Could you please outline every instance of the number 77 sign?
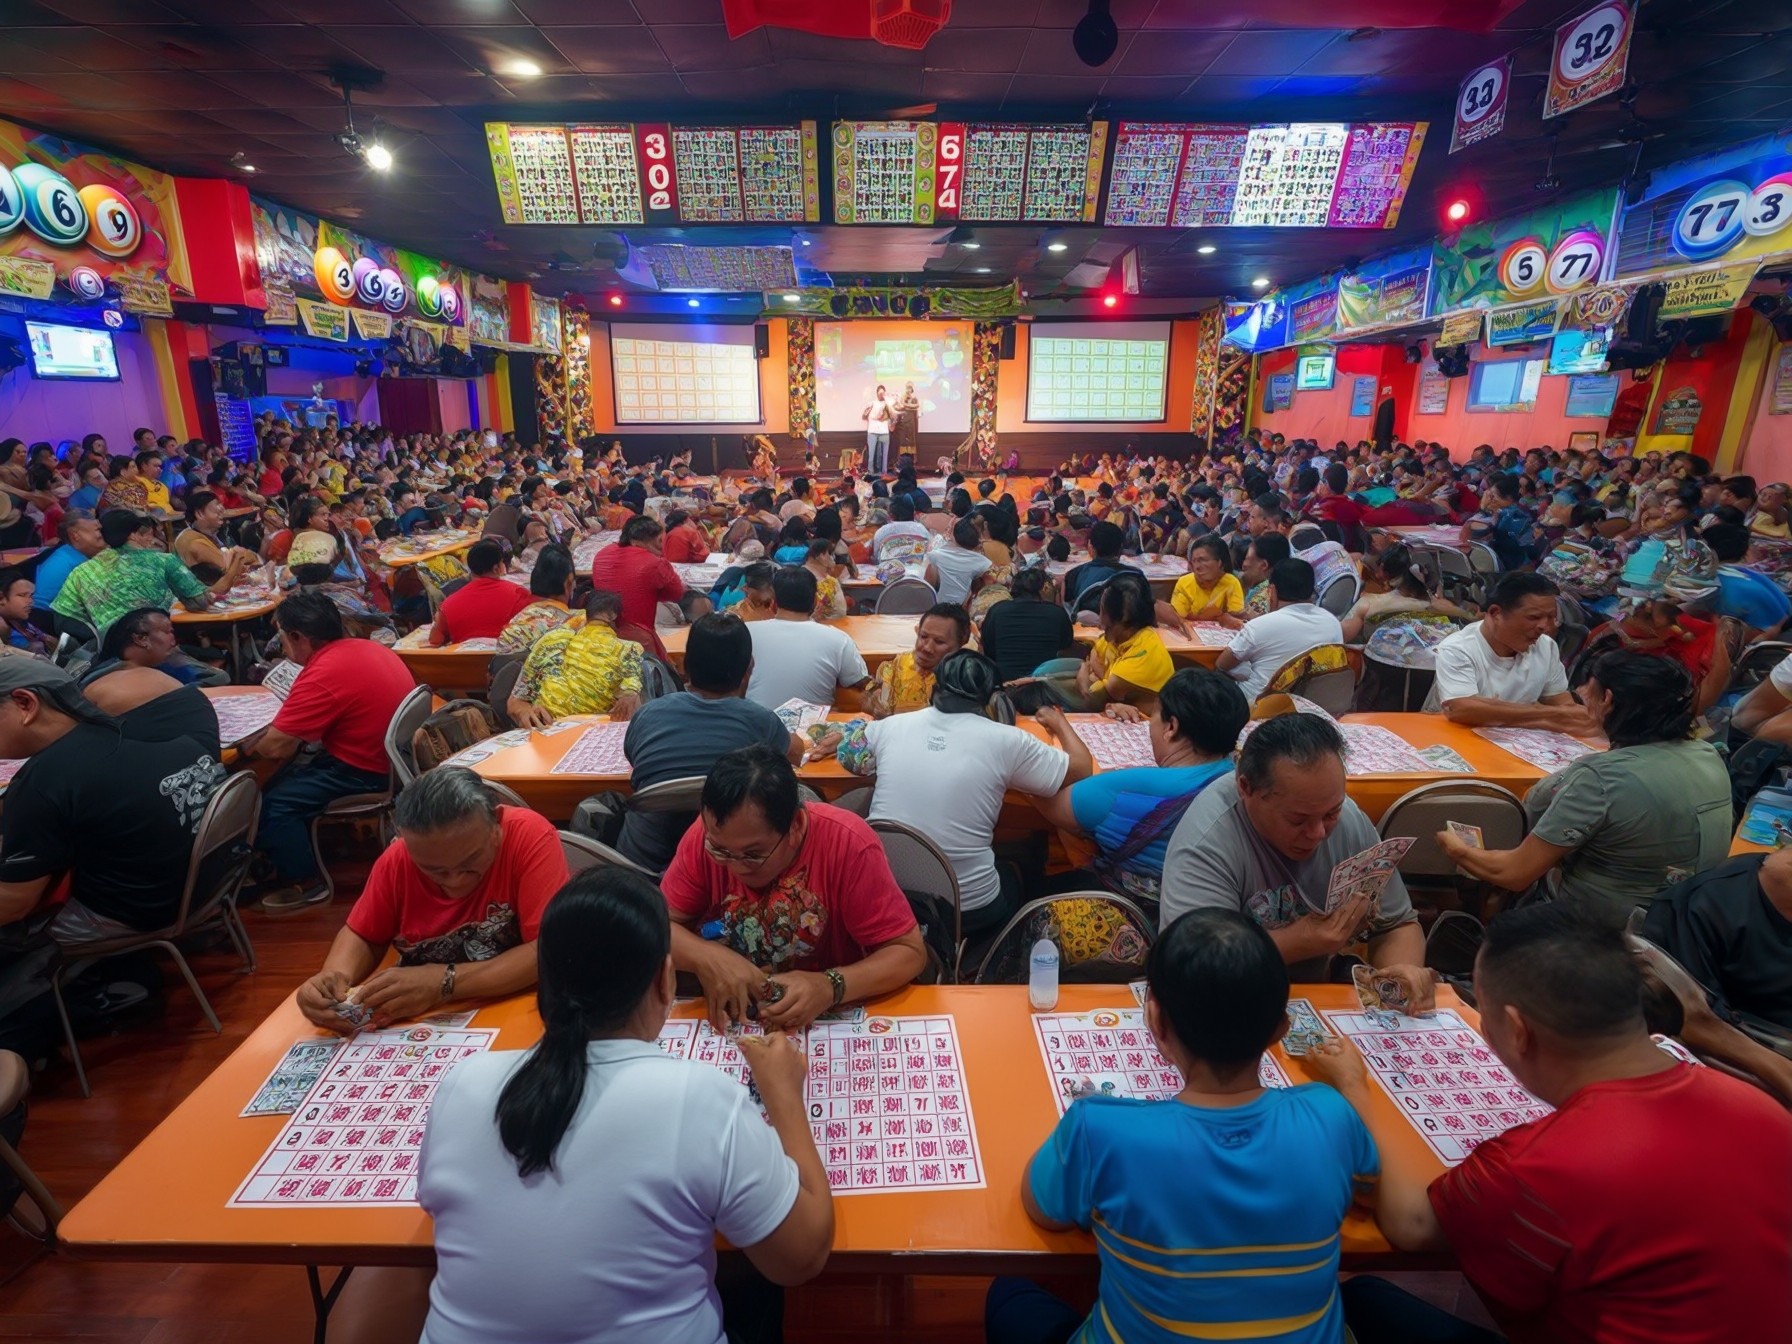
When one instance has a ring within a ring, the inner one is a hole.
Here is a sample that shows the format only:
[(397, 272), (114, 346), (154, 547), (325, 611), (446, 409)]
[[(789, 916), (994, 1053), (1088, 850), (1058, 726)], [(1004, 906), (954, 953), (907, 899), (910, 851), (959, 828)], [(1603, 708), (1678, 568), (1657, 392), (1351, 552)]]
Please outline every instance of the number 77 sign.
[(1617, 91), (1624, 83), (1633, 24), (1632, 7), (1624, 0), (1610, 0), (1559, 26), (1556, 32), (1549, 80), (1542, 116), (1546, 120), (1565, 114)]

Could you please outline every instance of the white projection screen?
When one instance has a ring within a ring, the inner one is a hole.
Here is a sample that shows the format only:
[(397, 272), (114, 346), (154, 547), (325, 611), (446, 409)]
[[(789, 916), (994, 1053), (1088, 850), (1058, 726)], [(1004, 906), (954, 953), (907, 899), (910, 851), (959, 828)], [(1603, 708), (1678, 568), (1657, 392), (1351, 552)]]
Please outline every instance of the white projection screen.
[(1110, 422), (1160, 422), (1166, 417), (1170, 322), (1056, 323), (1035, 322), (1029, 326), (1027, 421), (1047, 423)]
[(906, 384), (913, 383), (919, 401), (918, 432), (964, 434), (969, 431), (971, 406), (970, 383), (973, 325), (970, 321), (921, 321), (867, 320), (847, 322), (817, 322), (815, 340), (817, 399), (820, 429), (831, 432), (863, 430), (862, 414), (880, 383), (892, 401), (901, 397)]
[(754, 356), (754, 328), (749, 325), (655, 324), (611, 324), (610, 341), (616, 424), (623, 425), (709, 424), (752, 425), (761, 422), (759, 368)]

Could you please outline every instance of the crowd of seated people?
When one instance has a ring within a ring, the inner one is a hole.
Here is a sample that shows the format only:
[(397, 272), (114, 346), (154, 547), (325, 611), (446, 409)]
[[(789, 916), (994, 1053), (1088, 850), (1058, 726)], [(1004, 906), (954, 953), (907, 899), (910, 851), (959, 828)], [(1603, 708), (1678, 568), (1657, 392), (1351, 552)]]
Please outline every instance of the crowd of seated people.
[[(23, 761), (0, 813), (0, 1034), (83, 942), (162, 926), (226, 754), (201, 689), (240, 673), (190, 629), (247, 583), (271, 589), (277, 655), (299, 669), (270, 726), (236, 748), (265, 781), (251, 897), (272, 917), (330, 900), (310, 832), (331, 804), (392, 789), (385, 734), (417, 678), (377, 633), (429, 621), (428, 646), (483, 641), (519, 666), (504, 716), (529, 730), (592, 714), (623, 722), (630, 791), (701, 776), (694, 814), (619, 810), (613, 841), (633, 865), (568, 878), (555, 826), (449, 764), (396, 794), (394, 830), (298, 1008), (331, 1032), (351, 996), (386, 1025), (459, 1001), (537, 993), (543, 1043), (460, 1070), (439, 1096), (420, 1199), (436, 1220), (438, 1272), (368, 1275), (343, 1307), (349, 1323), (380, 1290), (431, 1340), (541, 1338), (597, 1314), (642, 1341), (817, 1273), (831, 1244), (831, 1202), (800, 1106), (802, 1061), (781, 1034), (944, 970), (871, 825), (900, 822), (937, 845), (956, 881), (963, 934), (979, 949), (1033, 896), (1107, 890), (1135, 901), (1153, 931), (1144, 1011), (1186, 1086), (1165, 1104), (1076, 1103), (1031, 1161), (1017, 1197), (1040, 1224), (1092, 1229), (1103, 1271), (1092, 1316), (1021, 1280), (999, 1279), (988, 1297), (991, 1341), (1246, 1336), (1267, 1323), (1298, 1339), (1494, 1339), (1372, 1277), (1338, 1283), (1339, 1223), (1362, 1200), (1396, 1249), (1452, 1253), (1507, 1338), (1722, 1338), (1721, 1320), (1770, 1331), (1792, 1305), (1782, 1253), (1792, 1236), (1792, 1082), (1781, 1063), (1744, 1052), (1749, 1083), (1675, 1063), (1649, 1040), (1662, 1000), (1626, 927), (1674, 960), (1689, 1042), (1720, 1027), (1792, 1033), (1792, 872), (1776, 855), (1726, 859), (1737, 814), (1727, 749), (1792, 746), (1792, 663), (1732, 689), (1723, 673), (1792, 618), (1775, 549), (1787, 537), (1786, 490), (1672, 457), (1313, 444), (1259, 437), (1186, 461), (1094, 457), (1011, 494), (1006, 473), (925, 489), (908, 461), (878, 477), (696, 481), (685, 463), (634, 466), (593, 442), (541, 452), (493, 435), (397, 436), (363, 425), (301, 429), (263, 419), (257, 463), (153, 437), (114, 459), (102, 439), (48, 455), (48, 482), (6, 475), (25, 445), (0, 445), (0, 536), (56, 543), (0, 580), (0, 757)], [(1309, 1056), (1330, 1087), (1262, 1089), (1255, 1060), (1285, 1029), (1288, 988), (1372, 966), (1420, 1013), (1439, 1000), (1418, 893), (1399, 877), (1326, 908), (1333, 871), (1380, 838), (1348, 787), (1346, 737), (1323, 716), (1266, 706), (1279, 672), (1325, 661), (1400, 621), (1442, 623), (1431, 711), (1455, 726), (1553, 730), (1599, 745), (1530, 787), (1522, 842), (1494, 850), (1436, 836), (1462, 878), (1509, 894), (1468, 978), (1491, 1047), (1554, 1114), (1489, 1142), (1427, 1187), (1377, 1156), (1361, 1060), (1337, 1042)], [(651, 1044), (685, 973), (718, 1030), (753, 1017), (770, 1033), (747, 1047), (769, 1124)], [(870, 665), (842, 618), (872, 571), (933, 587), (909, 650)], [(1456, 547), (1492, 558), (1476, 587), (1445, 590), (1393, 526), (1454, 529)], [(1102, 771), (1066, 710), (1144, 726), (1153, 764)], [(425, 577), (379, 562), (379, 544), (450, 528), (483, 532)], [(569, 1285), (562, 1225), (577, 1200), (582, 1225), (605, 1209), (606, 1271)], [(830, 756), (871, 785), (864, 817), (806, 794), (800, 771)], [(1035, 864), (1001, 838), (1001, 817), (1021, 797), (1073, 858)], [(1565, 662), (1564, 597), (1609, 619), (1613, 643)], [(1577, 576), (1659, 556), (1642, 598), (1576, 590)], [(1178, 665), (1198, 625), (1233, 632), (1210, 669)], [(853, 720), (811, 737), (778, 714), (794, 700)], [(647, 1119), (656, 1105), (705, 1125), (700, 1146)], [(1179, 573), (1155, 593), (1137, 564), (1167, 557)], [(492, 1305), (497, 1284), (535, 1284), (515, 1311)], [(1322, 602), (1337, 572), (1357, 578), (1353, 603)], [(85, 650), (74, 673), (56, 665), (62, 635)], [(1637, 1163), (1677, 1179), (1639, 1186)]]

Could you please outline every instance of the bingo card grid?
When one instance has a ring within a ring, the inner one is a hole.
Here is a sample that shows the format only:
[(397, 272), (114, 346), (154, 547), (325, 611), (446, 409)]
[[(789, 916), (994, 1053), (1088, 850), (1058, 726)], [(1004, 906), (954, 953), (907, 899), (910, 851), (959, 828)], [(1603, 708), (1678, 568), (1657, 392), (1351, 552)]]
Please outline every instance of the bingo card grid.
[(744, 196), (744, 209), (747, 222), (804, 222), (809, 218), (804, 131), (795, 127), (748, 128), (740, 128), (738, 150)]
[(1086, 127), (1035, 127), (1030, 136), (1021, 219), (1045, 221), (1082, 221), (1086, 211), (1092, 132)]
[(1191, 128), (1188, 137), (1188, 148), (1176, 194), (1171, 223), (1176, 227), (1226, 226), (1231, 225), (1240, 172), (1249, 134), (1243, 127), (1198, 127)]
[(736, 223), (744, 221), (739, 148), (736, 132), (727, 128), (672, 128), (672, 137), (677, 189), (678, 214), (682, 221), (702, 223)]
[(575, 224), (579, 222), (578, 202), (574, 188), (573, 162), (564, 129), (560, 127), (508, 126), (508, 142), (522, 224)]
[(1165, 227), (1168, 223), (1178, 175), (1187, 142), (1187, 127), (1171, 124), (1122, 123), (1116, 141), (1116, 148), (1110, 173), (1104, 223), (1110, 226), (1139, 227)]
[(574, 177), (580, 198), (580, 222), (589, 224), (644, 223), (643, 204), (633, 128), (620, 125), (576, 125), (567, 127), (567, 137), (571, 145)]
[(1389, 216), (1395, 201), (1401, 196), (1408, 148), (1414, 137), (1416, 128), (1407, 124), (1364, 124), (1351, 126), (1345, 156), (1327, 221), (1330, 227), (1390, 227)]
[(1044, 422), (1065, 421), (1161, 421), (1165, 415), (1167, 343), (1162, 341), (1104, 340), (1034, 336), (1029, 347), (1032, 378), (1028, 380), (1027, 420)]
[(430, 1102), (444, 1074), (459, 1060), (490, 1049), (499, 1032), (495, 1028), (443, 1030), (423, 1026), (401, 1029), (407, 1040), (350, 1039), (227, 1203), (232, 1208), (415, 1206), (419, 1155)]
[(626, 775), (632, 770), (624, 752), (624, 743), (629, 724), (624, 721), (592, 725), (586, 728), (563, 756), (551, 769), (552, 774)]
[[(1112, 1084), (1111, 1095), (1146, 1100), (1162, 1100), (1179, 1094), (1185, 1084), (1180, 1074), (1158, 1051), (1140, 1008), (1094, 1010), (1081, 1013), (1034, 1013), (1034, 1029), (1058, 1114), (1063, 1115), (1072, 1102), (1071, 1089), (1086, 1081), (1099, 1088)], [(1259, 1085), (1268, 1088), (1286, 1088), (1292, 1083), (1278, 1061), (1266, 1052), (1259, 1062)]]
[(1019, 220), (1028, 169), (1028, 130), (1018, 126), (966, 127), (964, 146), (964, 163), (959, 218), (974, 221)]
[(934, 128), (912, 123), (857, 123), (844, 127), (844, 146), (836, 135), (836, 223), (905, 224), (929, 223), (932, 219), (932, 194), (923, 201), (917, 187), (924, 167), (931, 188), (931, 142), (924, 153), (922, 132), (931, 136)]
[(1447, 1166), (1457, 1166), (1481, 1143), (1516, 1126), (1550, 1114), (1550, 1108), (1519, 1085), (1479, 1035), (1454, 1011), (1439, 1009), (1433, 1017), (1421, 1019), (1398, 1014), (1372, 1015), (1368, 1012), (1326, 1011), (1324, 1016), (1362, 1051), (1370, 1075), (1438, 1158)]
[[(982, 1188), (986, 1182), (953, 1018), (943, 1015), (889, 1018), (871, 1017), (862, 1022), (816, 1022), (797, 1038), (809, 1061), (804, 1096), (811, 1130), (835, 1194)], [(748, 1070), (736, 1046), (702, 1020), (673, 1019), (661, 1031), (659, 1045), (670, 1055), (710, 1064), (744, 1084)]]
[(760, 420), (758, 372), (751, 345), (708, 345), (619, 337), (611, 340), (617, 423), (686, 423), (753, 424)]
[(1324, 227), (1329, 216), (1334, 190), (1348, 137), (1346, 128), (1339, 124), (1298, 124), (1252, 128), (1247, 139), (1232, 222), (1235, 226)]

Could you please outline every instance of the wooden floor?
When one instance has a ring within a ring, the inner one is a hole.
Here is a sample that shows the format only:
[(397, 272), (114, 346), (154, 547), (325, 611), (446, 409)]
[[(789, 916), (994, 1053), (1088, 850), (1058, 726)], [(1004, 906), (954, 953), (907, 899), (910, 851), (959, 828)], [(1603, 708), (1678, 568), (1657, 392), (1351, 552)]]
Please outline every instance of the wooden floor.
[[(65, 1207), (70, 1207), (211, 1071), (321, 961), (348, 908), (346, 889), (335, 904), (276, 920), (252, 911), (245, 916), (261, 962), (256, 973), (244, 975), (234, 954), (219, 949), (193, 957), (194, 968), (225, 1028), (215, 1036), (171, 967), (160, 1010), (147, 1013), (120, 1033), (82, 1042), (94, 1097), (83, 1101), (67, 1064), (56, 1064), (34, 1084), (23, 1155)], [(312, 1312), (303, 1272), (291, 1267), (87, 1264), (58, 1257), (38, 1262), (0, 1292), (0, 1339), (13, 1344), (52, 1340), (104, 1344), (303, 1344), (312, 1338)], [(979, 1344), (985, 1280), (937, 1278), (881, 1279), (829, 1276), (787, 1298), (787, 1337), (791, 1344), (879, 1344), (925, 1336), (931, 1344)], [(1454, 1273), (1399, 1276), (1404, 1284), (1445, 1308), (1471, 1312), (1473, 1294)], [(0, 1225), (0, 1281), (26, 1258), (26, 1244)], [(1090, 1285), (1052, 1284), (1069, 1296)]]

